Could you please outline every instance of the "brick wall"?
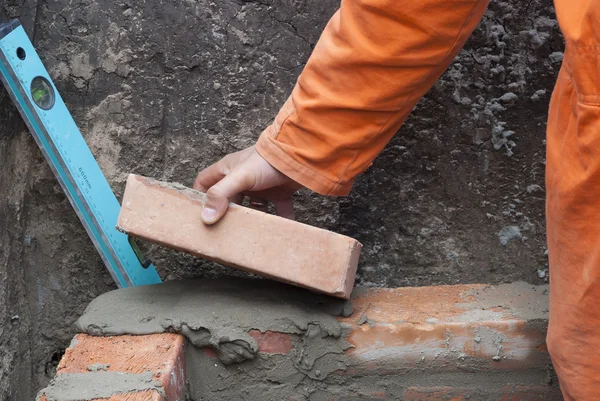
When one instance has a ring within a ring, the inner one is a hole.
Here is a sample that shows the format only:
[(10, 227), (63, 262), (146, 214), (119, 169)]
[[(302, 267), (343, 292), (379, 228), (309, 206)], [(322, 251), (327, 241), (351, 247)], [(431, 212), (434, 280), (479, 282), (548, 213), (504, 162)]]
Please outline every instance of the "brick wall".
[[(308, 331), (303, 336), (274, 332), (249, 331), (257, 341), (260, 352), (252, 361), (224, 366), (210, 348), (198, 349), (189, 344), (184, 347), (183, 337), (175, 334), (160, 334), (144, 336), (92, 337), (81, 334), (77, 336), (61, 362), (56, 380), (78, 373), (88, 387), (104, 383), (97, 376), (110, 371), (138, 376), (151, 372), (153, 379), (147, 386), (106, 398), (111, 401), (138, 400), (183, 401), (186, 393), (194, 400), (292, 400), (296, 401), (365, 400), (457, 401), (461, 400), (536, 401), (557, 401), (562, 399), (554, 377), (545, 344), (547, 316), (547, 287), (522, 284), (513, 284), (494, 287), (481, 285), (356, 290), (352, 300), (354, 311), (350, 317), (339, 319), (346, 335), (336, 341), (346, 344), (343, 354), (336, 354), (338, 347), (331, 346), (331, 356), (312, 355), (304, 337), (320, 333)], [(56, 394), (56, 382), (41, 394)], [(54, 401), (48, 397), (41, 395), (41, 401)], [(111, 390), (101, 389), (99, 393), (108, 394)]]

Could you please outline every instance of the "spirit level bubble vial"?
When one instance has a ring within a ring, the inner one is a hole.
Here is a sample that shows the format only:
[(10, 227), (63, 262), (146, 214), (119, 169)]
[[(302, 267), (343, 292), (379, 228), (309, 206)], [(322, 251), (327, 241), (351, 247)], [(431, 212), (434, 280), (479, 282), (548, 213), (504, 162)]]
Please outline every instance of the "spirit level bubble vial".
[(0, 24), (0, 78), (54, 173), (117, 285), (123, 287), (159, 283), (160, 279), (155, 269), (151, 264), (140, 259), (140, 254), (126, 235), (117, 231), (116, 226), (120, 205), (85, 141), (24, 30), (17, 19)]

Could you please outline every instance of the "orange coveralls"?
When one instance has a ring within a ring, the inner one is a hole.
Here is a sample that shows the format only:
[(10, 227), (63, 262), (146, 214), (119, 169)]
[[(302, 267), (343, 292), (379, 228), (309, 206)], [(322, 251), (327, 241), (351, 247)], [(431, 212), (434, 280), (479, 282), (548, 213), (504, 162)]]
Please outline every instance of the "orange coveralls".
[[(487, 0), (342, 0), (341, 8), (331, 19), (314, 50), (291, 95), (273, 122), (262, 134), (257, 144), (257, 151), (274, 167), (306, 187), (324, 195), (347, 195), (354, 177), (365, 170), (398, 130), (414, 106), (445, 70), (479, 22), (487, 6)], [(550, 321), (548, 346), (566, 400), (600, 400), (600, 0), (554, 0), (559, 23), (566, 40), (565, 56), (551, 100), (547, 130), (547, 235), (550, 263)]]

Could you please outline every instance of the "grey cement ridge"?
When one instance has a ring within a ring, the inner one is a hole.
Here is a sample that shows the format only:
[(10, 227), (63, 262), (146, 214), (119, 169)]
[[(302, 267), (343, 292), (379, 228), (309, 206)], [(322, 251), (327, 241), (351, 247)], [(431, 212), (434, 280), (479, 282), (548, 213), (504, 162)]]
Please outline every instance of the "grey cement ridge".
[(154, 380), (152, 371), (139, 374), (116, 372), (95, 371), (97, 372), (79, 373), (64, 373), (60, 374), (51, 382), (49, 386), (38, 394), (38, 401), (44, 393), (48, 401), (84, 401), (98, 399), (107, 399), (116, 394), (155, 390), (162, 394), (165, 394), (161, 383)]
[[(498, 313), (491, 309), (501, 309), (512, 314), (515, 318), (527, 321), (542, 320), (548, 320), (549, 316), (549, 301), (548, 297), (549, 291), (549, 285), (534, 285), (523, 282), (516, 282), (508, 284), (491, 285), (479, 290), (474, 290), (470, 291), (465, 295), (472, 295), (475, 299), (475, 301), (458, 305), (465, 309), (466, 313), (462, 316), (465, 320), (484, 320), (488, 318), (495, 321), (494, 314)], [(477, 313), (481, 313), (480, 317)]]

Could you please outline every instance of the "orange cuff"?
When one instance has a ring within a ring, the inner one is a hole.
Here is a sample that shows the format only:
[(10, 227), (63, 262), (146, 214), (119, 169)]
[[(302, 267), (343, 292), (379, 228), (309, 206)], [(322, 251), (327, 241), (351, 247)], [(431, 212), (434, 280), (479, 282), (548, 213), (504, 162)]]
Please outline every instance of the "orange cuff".
[(305, 165), (296, 160), (291, 156), (291, 152), (287, 151), (284, 144), (277, 142), (271, 134), (274, 130), (274, 124), (263, 131), (256, 144), (256, 149), (261, 156), (271, 165), (276, 169), (288, 177), (305, 187), (313, 191), (322, 195), (335, 196), (343, 196), (348, 195), (352, 187), (354, 180), (339, 182), (332, 181)]

